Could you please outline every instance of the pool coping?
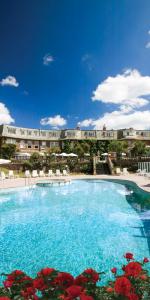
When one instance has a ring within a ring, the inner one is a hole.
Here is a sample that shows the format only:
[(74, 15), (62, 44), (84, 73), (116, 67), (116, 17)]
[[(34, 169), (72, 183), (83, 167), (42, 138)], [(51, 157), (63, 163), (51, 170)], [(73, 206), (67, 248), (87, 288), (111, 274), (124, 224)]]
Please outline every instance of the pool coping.
[[(139, 176), (136, 174), (130, 174), (125, 176), (123, 175), (85, 175), (81, 174), (83, 175), (74, 175), (57, 177), (58, 180), (66, 179), (67, 178), (73, 180), (79, 180), (86, 179), (90, 180), (94, 179), (107, 180), (116, 180), (121, 183), (121, 181), (127, 181), (134, 182), (138, 187), (146, 192), (150, 193), (150, 181), (144, 176)], [(5, 180), (0, 182), (0, 192), (10, 189), (18, 188), (23, 187), (29, 187), (35, 185), (40, 179), (40, 181), (49, 180), (56, 180), (56, 176), (54, 176), (49, 178), (47, 177), (28, 178), (24, 178), (6, 179)]]

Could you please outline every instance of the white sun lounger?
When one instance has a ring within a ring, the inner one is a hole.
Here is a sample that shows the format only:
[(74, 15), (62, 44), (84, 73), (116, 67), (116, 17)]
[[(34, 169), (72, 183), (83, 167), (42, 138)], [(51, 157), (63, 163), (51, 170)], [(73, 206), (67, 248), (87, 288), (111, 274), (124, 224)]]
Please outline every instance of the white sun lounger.
[(129, 173), (127, 169), (128, 168), (123, 168), (122, 174), (124, 175), (128, 175)]
[(26, 178), (30, 178), (31, 176), (31, 174), (29, 170), (26, 170), (25, 172), (25, 176)]
[(116, 175), (121, 175), (121, 171), (119, 167), (117, 167), (115, 171), (116, 171)]
[(9, 170), (8, 175), (9, 180), (10, 179), (15, 178), (15, 176), (13, 170)]
[(33, 170), (32, 173), (32, 177), (34, 178), (38, 177), (38, 175), (37, 170)]
[(54, 174), (52, 170), (50, 170), (52, 169), (48, 170), (48, 172), (47, 176), (50, 177), (54, 176)]
[(146, 169), (142, 169), (144, 170), (140, 170), (140, 172), (138, 172), (138, 175), (141, 176), (145, 176), (147, 174)]
[(54, 175), (58, 176), (62, 176), (62, 174), (59, 169), (56, 169), (56, 174)]
[(63, 176), (68, 176), (69, 175), (67, 171), (65, 170), (63, 170)]
[(2, 180), (2, 181), (6, 179), (6, 176), (4, 172), (2, 170), (0, 173), (0, 180)]
[(40, 170), (39, 173), (40, 178), (41, 177), (45, 177), (45, 174), (43, 170)]

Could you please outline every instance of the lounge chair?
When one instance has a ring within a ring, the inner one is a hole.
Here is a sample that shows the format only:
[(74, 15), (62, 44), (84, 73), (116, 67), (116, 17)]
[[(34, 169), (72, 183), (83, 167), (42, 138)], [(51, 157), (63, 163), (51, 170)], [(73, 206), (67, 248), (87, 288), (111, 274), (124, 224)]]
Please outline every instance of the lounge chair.
[(26, 178), (30, 178), (31, 176), (31, 174), (29, 170), (26, 170), (25, 172), (25, 176)]
[(149, 172), (145, 174), (145, 177), (149, 179), (150, 179), (150, 172)]
[(69, 175), (67, 171), (68, 170), (63, 170), (63, 176), (68, 176)]
[(4, 172), (2, 170), (0, 173), (0, 180), (2, 180), (2, 181), (6, 179), (6, 176)]
[(13, 170), (9, 170), (8, 174), (8, 178), (11, 179), (13, 178), (14, 180), (15, 176)]
[(145, 176), (147, 174), (146, 169), (142, 169), (144, 170), (139, 170), (141, 171), (137, 174), (140, 176)]
[(62, 174), (59, 169), (56, 169), (56, 174), (54, 175), (58, 176), (62, 176)]
[(39, 173), (39, 177), (45, 177), (45, 174), (43, 170), (40, 170)]
[(121, 172), (120, 167), (117, 167), (115, 171), (116, 171), (116, 175), (121, 175)]
[(32, 177), (34, 178), (38, 177), (38, 175), (37, 170), (33, 170), (32, 173)]
[(129, 173), (127, 169), (128, 168), (123, 168), (122, 174), (124, 175), (128, 175)]
[(54, 174), (52, 170), (48, 170), (48, 172), (47, 176), (50, 177), (54, 176)]

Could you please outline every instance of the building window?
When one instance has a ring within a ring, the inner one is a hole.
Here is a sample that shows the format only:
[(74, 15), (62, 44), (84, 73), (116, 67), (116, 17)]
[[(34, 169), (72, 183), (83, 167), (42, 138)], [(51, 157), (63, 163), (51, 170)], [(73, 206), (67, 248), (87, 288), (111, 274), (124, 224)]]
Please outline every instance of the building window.
[(7, 127), (8, 131), (8, 133), (12, 134), (16, 134), (16, 128)]
[(30, 137), (32, 135), (32, 131), (29, 131), (28, 129), (27, 133)]

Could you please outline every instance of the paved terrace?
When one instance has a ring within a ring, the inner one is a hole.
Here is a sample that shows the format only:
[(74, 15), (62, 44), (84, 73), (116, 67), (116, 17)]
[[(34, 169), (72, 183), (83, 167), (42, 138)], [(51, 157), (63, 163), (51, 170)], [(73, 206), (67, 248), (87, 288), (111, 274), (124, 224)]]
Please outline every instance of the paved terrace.
[(57, 176), (51, 177), (47, 177), (27, 178), (21, 178), (9, 179), (5, 179), (5, 180), (0, 182), (0, 189), (5, 189), (9, 188), (22, 187), (31, 185), (35, 184), (39, 181), (46, 180), (58, 179), (62, 179), (62, 178), (66, 179), (68, 178), (73, 180), (74, 179), (112, 179), (125, 180), (129, 180), (134, 182), (141, 188), (146, 191), (150, 192), (150, 180), (143, 176), (139, 176), (135, 174), (130, 174), (125, 176), (123, 175), (118, 175), (120, 176), (114, 175), (75, 175), (56, 177)]

